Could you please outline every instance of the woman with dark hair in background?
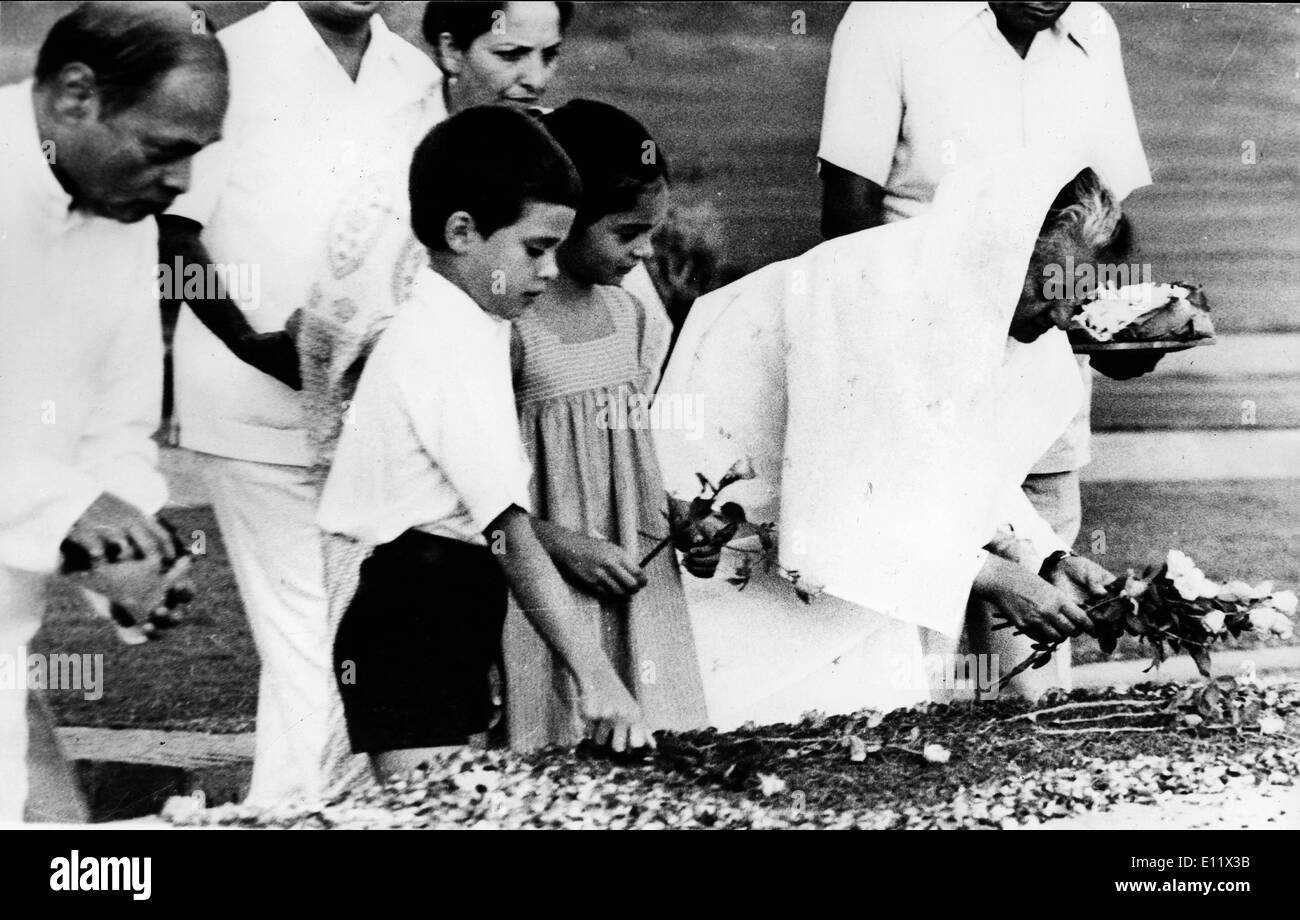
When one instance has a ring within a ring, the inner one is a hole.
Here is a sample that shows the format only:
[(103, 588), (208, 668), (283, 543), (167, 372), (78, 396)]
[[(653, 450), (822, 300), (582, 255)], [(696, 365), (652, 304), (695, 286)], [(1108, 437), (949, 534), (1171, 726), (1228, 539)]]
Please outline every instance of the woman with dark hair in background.
[(423, 21), (423, 34), (444, 77), (444, 100), (449, 112), (475, 105), (502, 102), (528, 108), (538, 107), (556, 68), (565, 31), (573, 16), (572, 2), (451, 2), (428, 2)]
[[(494, 3), (471, 0), (436, 0), (427, 4), (422, 29), (444, 79), (443, 92), (448, 113), (478, 104), (503, 103), (535, 111), (545, 111), (541, 103), (556, 70), (564, 39), (574, 11), (574, 3), (539, 0)], [(665, 353), (672, 336), (672, 324), (665, 309), (665, 286), (654, 284), (644, 262), (626, 276), (621, 285), (647, 306), (647, 315), (659, 329)]]

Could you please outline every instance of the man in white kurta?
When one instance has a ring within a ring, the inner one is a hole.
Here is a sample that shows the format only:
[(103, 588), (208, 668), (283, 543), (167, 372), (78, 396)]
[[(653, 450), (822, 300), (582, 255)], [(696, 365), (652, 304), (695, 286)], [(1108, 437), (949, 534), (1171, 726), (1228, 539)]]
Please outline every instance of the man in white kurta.
[[(21, 820), (30, 785), (26, 650), (43, 617), (49, 583), (60, 562), (60, 544), (69, 537), (98, 555), (111, 541), (126, 551), (133, 541), (147, 554), (162, 548), (154, 516), (167, 497), (151, 435), (158, 425), (161, 398), (162, 344), (156, 289), (157, 226), (152, 216), (186, 188), (191, 154), (218, 136), (225, 105), (225, 70), (219, 49), (190, 46), (190, 11), (182, 5), (139, 8), (90, 4), (64, 18), (61, 50), (41, 57), (42, 79), (0, 88), (0, 660), (13, 670), (0, 691), (0, 823)], [(118, 67), (127, 26), (134, 30), (131, 51), (166, 46), (189, 63), (162, 74), (140, 98), (119, 102), (76, 55), (84, 43), (95, 43), (103, 68)]]
[[(113, 492), (147, 513), (158, 512), (166, 498), (166, 486), (156, 467), (156, 448), (149, 435), (157, 427), (161, 393), (161, 335), (154, 285), (157, 230), (153, 219), (128, 225), (70, 210), (71, 198), (56, 181), (42, 152), (33, 120), (30, 82), (0, 89), (0, 123), (5, 131), (0, 153), (0, 218), (3, 222), (0, 328), (0, 653), (9, 657), (19, 678), (26, 678), (26, 661), (17, 661), (41, 625), (48, 579), (59, 563), (59, 545), (79, 517), (102, 492)], [(26, 695), (22, 686), (0, 689), (0, 820), (20, 820), (28, 787), (24, 762), (27, 752)]]
[[(363, 256), (378, 234), (383, 214), (368, 226), (340, 228), (346, 239), (331, 239), (334, 213), (376, 154), (412, 148), (410, 119), (396, 117), (409, 110), (442, 109), (438, 70), (425, 55), (390, 31), (377, 14), (369, 17), (369, 36), (353, 79), (340, 52), (326, 42), (329, 25), (312, 20), (298, 3), (278, 2), (218, 33), (230, 59), (232, 99), (224, 140), (196, 160), (193, 190), (169, 212), (203, 225), (202, 239), (213, 262), (257, 266), (260, 285), (239, 304), (258, 333), (282, 330), (290, 313), (307, 304), (314, 286)], [(333, 684), (319, 533), (315, 523), (316, 488), (307, 470), (312, 460), (299, 393), (241, 362), (186, 308), (180, 316), (175, 340), (176, 396), (182, 446), (199, 453), (262, 664), (254, 771), (248, 800), (262, 803), (321, 795), (330, 772), (327, 716)]]
[[(853, 2), (837, 30), (832, 51), (819, 152), (826, 191), (822, 228), (831, 235), (916, 216), (928, 210), (939, 182), (952, 171), (984, 159), (1030, 147), (1083, 157), (1094, 166), (1119, 201), (1151, 181), (1124, 75), (1118, 31), (1109, 14), (1096, 3), (1042, 4), (1042, 19), (1032, 22), (1037, 10), (1011, 10), (1025, 20), (1027, 47), (1023, 56), (998, 26), (1008, 4), (968, 3), (877, 3)], [(1023, 488), (1066, 545), (1074, 543), (1081, 523), (1078, 470), (1089, 462), (1091, 370), (1087, 357), (1078, 360), (1085, 390), (1084, 402), (1066, 430), (1034, 467)], [(862, 207), (852, 201), (860, 195), (870, 203)]]

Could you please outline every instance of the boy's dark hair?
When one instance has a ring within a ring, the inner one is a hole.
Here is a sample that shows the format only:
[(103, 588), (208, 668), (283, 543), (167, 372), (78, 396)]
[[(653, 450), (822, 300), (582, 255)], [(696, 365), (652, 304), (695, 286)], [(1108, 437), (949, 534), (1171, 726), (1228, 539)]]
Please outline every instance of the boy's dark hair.
[(574, 163), (582, 182), (583, 196), (574, 225), (575, 232), (589, 226), (604, 216), (632, 209), (643, 192), (657, 182), (669, 180), (668, 165), (662, 151), (643, 125), (625, 112), (611, 105), (586, 99), (575, 99), (541, 117), (543, 124)]
[(518, 221), (528, 200), (577, 208), (583, 198), (578, 174), (562, 149), (532, 117), (507, 106), (485, 105), (468, 108), (435, 126), (417, 147), (411, 164), (409, 184), (412, 228), (417, 239), (430, 250), (448, 250), (444, 231), (448, 217), (459, 210), (472, 215), (479, 233), (485, 238)]
[(196, 33), (192, 27), (194, 9), (185, 3), (85, 2), (55, 22), (39, 50), (34, 76), (37, 84), (49, 83), (69, 63), (83, 63), (94, 72), (103, 117), (109, 117), (133, 106), (149, 94), (172, 70), (182, 66), (205, 67), (224, 74), (228, 68), (225, 53), (212, 30), (206, 27)]
[[(422, 25), (423, 37), (433, 47), (437, 48), (439, 36), (445, 32), (450, 34), (457, 49), (465, 50), (481, 35), (490, 31), (499, 14), (506, 6), (507, 2), (482, 2), (478, 0), (432, 0), (426, 4)], [(560, 29), (563, 34), (572, 18), (574, 7), (573, 2), (555, 2), (559, 15)]]

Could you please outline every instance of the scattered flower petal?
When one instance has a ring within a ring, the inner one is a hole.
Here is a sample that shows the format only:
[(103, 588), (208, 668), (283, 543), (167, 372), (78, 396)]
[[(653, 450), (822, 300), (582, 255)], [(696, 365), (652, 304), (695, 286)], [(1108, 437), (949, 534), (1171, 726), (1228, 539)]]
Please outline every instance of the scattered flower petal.
[(758, 776), (761, 794), (765, 797), (769, 797), (787, 791), (788, 786), (785, 780), (773, 774), (760, 773)]
[(929, 762), (939, 764), (945, 764), (950, 760), (951, 752), (943, 746), (936, 744), (929, 744), (924, 747), (923, 752), (923, 757)]
[(865, 741), (856, 735), (853, 735), (848, 737), (850, 753), (850, 761), (855, 762), (862, 762), (866, 760), (867, 756), (867, 747)]
[(498, 786), (501, 780), (501, 774), (494, 770), (471, 770), (452, 775), (452, 780), (455, 786), (462, 791), (476, 791), (481, 793), (493, 790)]
[(1281, 733), (1285, 728), (1285, 723), (1283, 719), (1279, 717), (1271, 715), (1260, 716), (1259, 723), (1259, 727), (1261, 734), (1269, 735)]

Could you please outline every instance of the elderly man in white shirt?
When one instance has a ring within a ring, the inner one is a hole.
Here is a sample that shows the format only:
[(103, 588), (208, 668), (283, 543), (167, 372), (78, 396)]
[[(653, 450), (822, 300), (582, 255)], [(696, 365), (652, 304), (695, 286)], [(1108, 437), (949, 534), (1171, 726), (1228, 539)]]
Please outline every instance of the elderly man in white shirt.
[[(337, 749), (329, 742), (333, 684), (320, 537), (314, 520), (317, 491), (308, 469), (313, 459), (300, 398), (296, 355), (284, 329), (287, 318), (310, 300), (312, 289), (357, 262), (375, 242), (381, 222), (340, 229), (345, 238), (334, 240), (332, 217), (376, 157), (413, 149), (412, 131), (441, 118), (440, 74), (427, 56), (389, 30), (376, 13), (379, 3), (278, 2), (218, 33), (230, 59), (232, 101), (223, 142), (196, 160), (194, 188), (164, 217), (164, 258), (231, 266), (259, 283), (213, 292), (181, 313), (174, 346), (180, 443), (199, 454), (262, 664), (254, 768), (248, 801), (265, 803), (322, 796), (339, 769)], [(230, 339), (231, 312), (241, 308), (256, 335)]]
[[(926, 212), (940, 181), (953, 169), (1028, 146), (1085, 156), (1119, 200), (1151, 181), (1125, 79), (1117, 28), (1108, 13), (1096, 3), (853, 3), (838, 28), (832, 49), (819, 154), (823, 191), (822, 230), (829, 238)], [(1078, 360), (1086, 391), (1080, 413), (1025, 480), (1024, 491), (1068, 547), (1077, 537), (1081, 520), (1078, 470), (1089, 461), (1091, 372), (1087, 358)], [(1153, 360), (1093, 361), (1101, 372), (1122, 379), (1152, 369)], [(1060, 670), (1046, 682), (1069, 686), (1068, 654), (1060, 654)], [(1003, 640), (1007, 659), (1028, 649), (1024, 642)], [(1022, 691), (1045, 678), (1037, 674), (1019, 679)]]
[[(192, 10), (185, 4), (87, 3), (53, 26), (38, 56), (35, 79), (0, 89), (0, 282), (5, 304), (0, 312), (0, 656), (25, 677), (25, 649), (41, 624), (50, 578), (60, 564), (60, 544), (70, 539), (109, 564), (118, 557), (172, 557), (171, 538), (153, 517), (167, 498), (151, 435), (158, 425), (161, 394), (162, 346), (156, 297), (157, 229), (153, 217), (187, 188), (192, 154), (218, 138), (227, 100), (226, 61), (213, 36), (193, 30)], [(25, 687), (0, 689), (0, 822), (21, 820), (31, 781)], [(59, 764), (37, 761), (47, 783)], [(37, 723), (33, 743), (50, 732)]]

